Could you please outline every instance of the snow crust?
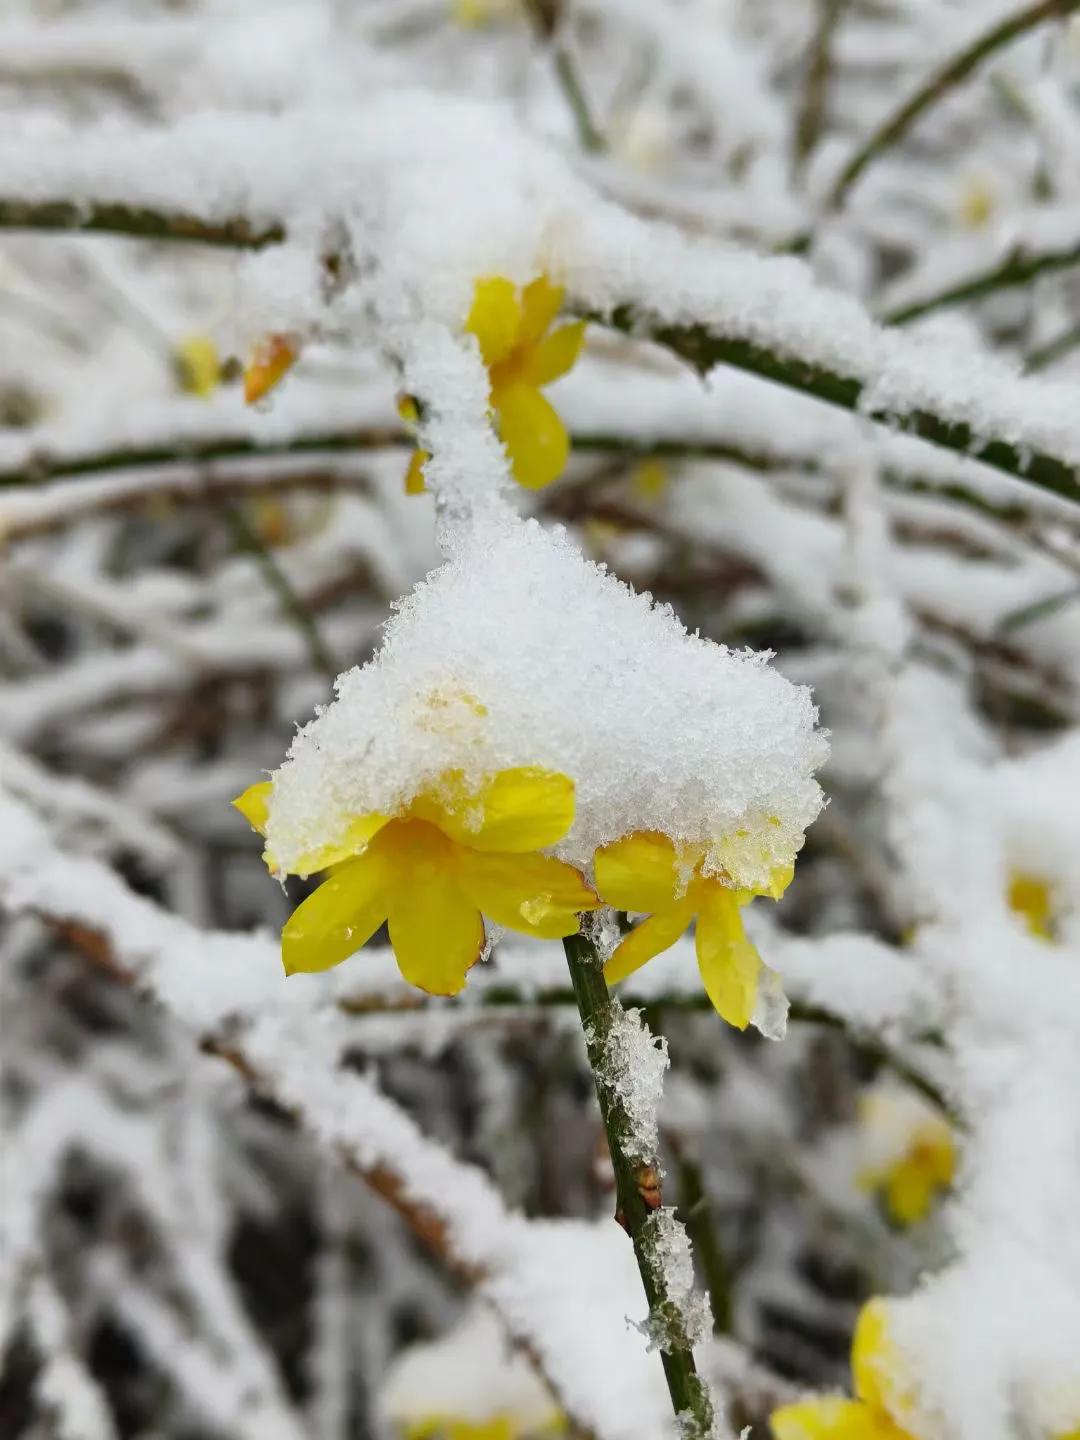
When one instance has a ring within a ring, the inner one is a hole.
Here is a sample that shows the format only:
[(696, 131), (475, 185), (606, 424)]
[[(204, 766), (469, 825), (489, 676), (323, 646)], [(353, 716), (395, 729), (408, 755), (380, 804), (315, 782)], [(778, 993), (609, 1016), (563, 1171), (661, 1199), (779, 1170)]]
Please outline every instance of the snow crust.
[(390, 813), (450, 768), (475, 779), (507, 767), (536, 765), (569, 775), (576, 784), (575, 825), (555, 852), (578, 866), (589, 866), (596, 847), (635, 830), (655, 830), (710, 846), (711, 864), (725, 867), (740, 885), (765, 886), (772, 867), (791, 861), (822, 801), (812, 772), (826, 753), (809, 693), (781, 679), (759, 654), (734, 653), (687, 632), (670, 610), (656, 606), (582, 558), (566, 537), (529, 523), (481, 530), (463, 539), (452, 559), (401, 603), (375, 661), (340, 678), (337, 700), (296, 737), (286, 765), (274, 775), (268, 845), (283, 868), (314, 845), (331, 842), (357, 813)]

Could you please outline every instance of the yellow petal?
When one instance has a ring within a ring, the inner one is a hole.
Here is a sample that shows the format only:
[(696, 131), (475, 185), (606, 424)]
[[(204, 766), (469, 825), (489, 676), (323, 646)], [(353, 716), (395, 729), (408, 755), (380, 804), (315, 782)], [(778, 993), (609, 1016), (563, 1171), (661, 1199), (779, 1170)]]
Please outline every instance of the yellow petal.
[(341, 962), (361, 947), (386, 919), (391, 870), (384, 857), (376, 853), (368, 852), (344, 865), (322, 883), (293, 913), (282, 932), (282, 959), (287, 974), (323, 971)]
[(564, 295), (563, 287), (553, 284), (547, 277), (542, 275), (525, 287), (522, 293), (521, 316), (518, 340), (521, 346), (534, 345), (546, 331), (559, 311)]
[(692, 901), (684, 900), (668, 911), (653, 915), (638, 925), (622, 940), (604, 967), (604, 978), (610, 986), (629, 976), (651, 959), (674, 944), (685, 931), (693, 918), (694, 910)]
[(762, 963), (756, 949), (745, 935), (736, 895), (718, 882), (704, 886), (704, 900), (696, 934), (696, 948), (699, 967), (706, 990), (714, 1007), (724, 1020), (739, 1029), (745, 1029), (753, 1015)]
[(513, 382), (499, 387), (493, 392), (492, 400), (498, 415), (499, 432), (508, 453), (515, 480), (526, 489), (541, 489), (553, 481), (564, 471), (569, 455), (570, 445), (567, 431), (556, 411), (533, 385), (523, 382)]
[(896, 1365), (895, 1351), (888, 1334), (888, 1313), (884, 1301), (876, 1297), (864, 1305), (857, 1320), (852, 1342), (851, 1361), (855, 1394), (868, 1405), (885, 1410), (886, 1381)]
[(304, 877), (329, 868), (353, 857), (363, 850), (380, 830), (389, 823), (389, 817), (376, 813), (369, 813), (354, 817), (338, 840), (303, 854), (293, 865), (291, 873)]
[(541, 938), (557, 939), (577, 932), (579, 912), (597, 908), (600, 902), (574, 867), (550, 857), (536, 854), (484, 853), (461, 846), (457, 850), (458, 873), (463, 891), (483, 914), (499, 925)]
[(586, 322), (580, 321), (560, 327), (526, 350), (522, 358), (521, 377), (528, 383), (538, 387), (551, 383), (569, 371), (578, 360), (583, 344)]
[(231, 802), (232, 806), (238, 810), (259, 834), (265, 835), (268, 821), (268, 803), (272, 788), (272, 781), (267, 780), (253, 784)]
[(477, 338), (484, 363), (489, 368), (505, 358), (517, 344), (522, 316), (521, 304), (516, 287), (507, 278), (496, 276), (479, 279), (475, 285), (473, 303), (464, 329)]
[(383, 845), (375, 844), (376, 853), (388, 855), (393, 871), (389, 910), (389, 937), (404, 979), (431, 994), (454, 995), (463, 988), (468, 970), (480, 957), (486, 940), (481, 914), (458, 885), (453, 844), (433, 826), (422, 822), (405, 821), (391, 828)]
[(265, 338), (256, 346), (250, 363), (244, 371), (244, 399), (247, 404), (255, 403), (276, 386), (298, 357), (298, 348), (286, 336), (275, 334)]
[(835, 1396), (825, 1396), (781, 1407), (770, 1414), (770, 1425), (775, 1440), (883, 1440), (883, 1433), (878, 1417), (870, 1407), (858, 1401)]
[(214, 341), (207, 335), (196, 333), (185, 337), (176, 347), (176, 360), (184, 389), (204, 399), (212, 394), (219, 383), (221, 371), (220, 361)]
[(1040, 939), (1053, 939), (1053, 907), (1050, 887), (1046, 881), (1037, 876), (1014, 870), (1010, 876), (1008, 902), (1013, 911), (1023, 919), (1030, 933)]
[(499, 771), (473, 790), (464, 785), (458, 772), (448, 773), (440, 790), (417, 798), (410, 808), (413, 813), (437, 825), (460, 844), (482, 851), (502, 851), (520, 853), (544, 849), (560, 841), (570, 828), (574, 817), (574, 783), (567, 775), (537, 767), (516, 767)]
[(421, 449), (415, 449), (411, 457), (404, 479), (404, 487), (406, 495), (414, 495), (423, 493), (427, 490), (423, 467), (430, 458), (429, 453)]
[(597, 849), (594, 859), (596, 888), (604, 901), (618, 909), (647, 913), (667, 911), (685, 895), (688, 878), (672, 839), (660, 832), (640, 831)]
[(890, 1171), (885, 1189), (886, 1202), (891, 1218), (900, 1226), (911, 1226), (923, 1220), (930, 1211), (935, 1187), (932, 1177), (919, 1165), (908, 1159), (897, 1164)]
[(405, 424), (410, 426), (414, 425), (419, 421), (420, 415), (419, 405), (416, 397), (404, 391), (396, 397), (396, 407), (399, 417)]

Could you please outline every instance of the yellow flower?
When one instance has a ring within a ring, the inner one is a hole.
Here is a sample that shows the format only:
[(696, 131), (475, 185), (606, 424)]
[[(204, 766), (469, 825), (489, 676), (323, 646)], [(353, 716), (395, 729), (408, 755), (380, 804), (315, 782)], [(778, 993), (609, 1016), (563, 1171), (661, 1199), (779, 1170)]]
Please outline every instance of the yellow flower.
[(520, 7), (519, 0), (451, 0), (451, 14), (454, 21), (463, 28), (479, 29), (514, 16), (519, 12)]
[[(580, 354), (586, 324), (582, 321), (550, 329), (562, 302), (563, 290), (542, 276), (520, 290), (504, 277), (490, 277), (476, 281), (473, 303), (464, 328), (477, 339), (489, 375), (491, 403), (516, 481), (527, 489), (540, 489), (554, 481), (566, 466), (570, 447), (568, 432), (554, 409), (539, 391), (571, 369)], [(425, 457), (419, 451), (411, 463), (406, 485), (418, 486), (419, 467)]]
[[(697, 916), (696, 951), (703, 982), (713, 1006), (726, 1022), (744, 1030), (753, 1016), (762, 961), (745, 933), (739, 911), (756, 892), (732, 887), (720, 874), (703, 874), (706, 846), (678, 846), (665, 834), (639, 831), (598, 850), (595, 857), (595, 883), (601, 898), (618, 909), (646, 913), (650, 916), (623, 939), (605, 966), (605, 977), (610, 985), (627, 977), (656, 955), (672, 946)], [(778, 899), (791, 879), (792, 866), (776, 867), (767, 893)]]
[(1034, 875), (1014, 870), (1010, 875), (1008, 897), (1008, 902), (1013, 911), (1024, 920), (1030, 933), (1039, 938), (1049, 940), (1053, 938), (1053, 912), (1051, 888), (1047, 882)]
[(896, 1355), (887, 1332), (887, 1311), (883, 1301), (874, 1298), (864, 1306), (857, 1321), (852, 1343), (851, 1360), (855, 1397), (824, 1396), (781, 1407), (772, 1413), (770, 1422), (775, 1440), (915, 1440), (913, 1434), (893, 1420), (888, 1404), (891, 1394), (887, 1382), (896, 1372)]
[(997, 206), (997, 195), (992, 183), (986, 177), (979, 175), (972, 175), (967, 177), (961, 189), (958, 199), (958, 216), (962, 225), (970, 229), (979, 229), (986, 225)]
[[(405, 493), (409, 495), (421, 494), (427, 490), (423, 468), (430, 456), (429, 452), (421, 448), (416, 448), (412, 455), (406, 472), (404, 484)], [(414, 430), (419, 420), (419, 407), (415, 398), (407, 394), (401, 394), (397, 400), (398, 415), (409, 430)]]
[(865, 1127), (884, 1128), (917, 1116), (915, 1123), (908, 1125), (901, 1151), (885, 1163), (865, 1169), (858, 1177), (863, 1188), (881, 1192), (892, 1220), (900, 1226), (910, 1226), (924, 1219), (930, 1211), (936, 1191), (948, 1188), (953, 1181), (956, 1165), (956, 1147), (952, 1131), (946, 1120), (926, 1106), (913, 1112), (887, 1093), (864, 1095), (860, 1108), (862, 1122)]
[(449, 1415), (435, 1415), (411, 1422), (403, 1427), (404, 1440), (516, 1440), (525, 1436), (542, 1436), (553, 1437), (563, 1434), (567, 1428), (565, 1416), (561, 1412), (553, 1411), (550, 1418), (545, 1418), (541, 1424), (525, 1423), (517, 1416), (508, 1412), (497, 1412), (483, 1419), (473, 1419)]
[(175, 360), (182, 387), (191, 393), (203, 398), (212, 394), (219, 384), (221, 377), (221, 364), (214, 341), (206, 334), (194, 333), (183, 338), (176, 347)]
[(255, 347), (250, 361), (244, 372), (244, 398), (246, 404), (253, 404), (270, 392), (280, 381), (297, 359), (299, 352), (297, 344), (286, 335), (273, 334), (262, 338)]
[[(485, 944), (484, 915), (496, 924), (540, 938), (559, 938), (576, 932), (579, 912), (596, 908), (599, 900), (572, 866), (538, 852), (557, 843), (569, 830), (574, 818), (574, 786), (570, 777), (534, 766), (496, 771), (477, 786), (469, 786), (461, 771), (450, 771), (393, 815), (356, 815), (338, 840), (300, 858), (292, 868), (298, 875), (331, 870), (319, 887), (297, 908), (282, 932), (282, 954), (286, 973), (324, 971), (352, 955), (388, 920), (391, 943), (404, 979), (431, 994), (454, 995), (463, 987), (468, 969), (479, 959)], [(233, 803), (260, 833), (266, 832), (271, 781), (253, 785)]]
[(656, 502), (664, 495), (670, 484), (670, 473), (663, 460), (653, 457), (638, 464), (632, 473), (631, 486), (636, 497), (647, 502)]

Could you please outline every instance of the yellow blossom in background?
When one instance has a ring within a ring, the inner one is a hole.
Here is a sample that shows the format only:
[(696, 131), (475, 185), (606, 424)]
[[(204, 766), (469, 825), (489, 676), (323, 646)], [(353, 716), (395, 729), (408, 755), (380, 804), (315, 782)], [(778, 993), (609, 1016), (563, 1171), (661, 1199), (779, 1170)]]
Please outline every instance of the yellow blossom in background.
[(631, 487), (636, 497), (647, 502), (655, 502), (663, 496), (670, 484), (670, 471), (660, 458), (653, 457), (638, 464), (634, 469), (631, 476)]
[(824, 1396), (780, 1407), (771, 1414), (770, 1423), (775, 1440), (916, 1440), (914, 1433), (896, 1422), (890, 1408), (895, 1392), (897, 1369), (896, 1353), (888, 1335), (886, 1306), (881, 1299), (873, 1299), (864, 1306), (859, 1316), (852, 1341), (851, 1362), (855, 1398)]
[(255, 345), (250, 363), (244, 369), (244, 402), (251, 405), (261, 399), (275, 387), (295, 362), (299, 353), (299, 347), (286, 335), (274, 334), (265, 337)]
[(478, 29), (519, 16), (522, 12), (520, 0), (451, 0), (450, 6), (451, 16), (455, 23), (467, 29)]
[[(297, 908), (282, 932), (282, 955), (286, 973), (323, 971), (348, 958), (388, 920), (390, 940), (404, 979), (431, 994), (454, 995), (463, 987), (468, 969), (481, 957), (485, 943), (484, 915), (497, 924), (539, 938), (559, 938), (577, 932), (579, 912), (598, 908), (598, 899), (574, 868), (540, 852), (561, 840), (574, 822), (574, 786), (570, 777), (534, 766), (499, 771), (471, 787), (460, 771), (450, 771), (393, 815), (359, 814), (336, 841), (300, 858), (293, 870), (300, 875), (330, 870), (318, 889)], [(258, 831), (266, 833), (270, 781), (253, 785), (233, 803)]]
[[(406, 494), (412, 495), (424, 493), (426, 489), (423, 467), (430, 457), (429, 452), (418, 447), (413, 452), (406, 472), (404, 486)], [(419, 420), (419, 407), (415, 398), (407, 394), (398, 396), (397, 407), (399, 416), (408, 429), (414, 430)]]
[(1030, 933), (1038, 938), (1049, 940), (1053, 938), (1053, 912), (1051, 887), (1046, 881), (1034, 875), (1019, 871), (1013, 871), (1009, 878), (1008, 902), (1012, 910), (1023, 919)]
[[(862, 1188), (880, 1193), (890, 1216), (897, 1225), (909, 1226), (927, 1218), (936, 1194), (952, 1185), (956, 1168), (956, 1146), (952, 1130), (946, 1119), (918, 1098), (899, 1096), (886, 1089), (862, 1096), (860, 1103), (860, 1123), (865, 1136), (873, 1143), (876, 1133), (883, 1136), (891, 1152), (886, 1159), (863, 1169), (858, 1178)], [(899, 1132), (899, 1145), (889, 1139), (889, 1131)]]
[(570, 447), (569, 437), (560, 417), (539, 390), (570, 370), (580, 354), (586, 325), (582, 320), (551, 329), (563, 299), (563, 289), (542, 276), (520, 290), (504, 277), (490, 277), (477, 282), (465, 330), (477, 338), (491, 384), (491, 403), (516, 481), (528, 489), (542, 488), (556, 479), (566, 466)]
[(960, 193), (958, 205), (958, 214), (961, 224), (970, 229), (978, 229), (984, 227), (990, 219), (997, 207), (997, 195), (994, 185), (987, 177), (980, 175), (970, 175), (965, 181)]
[(498, 1412), (482, 1420), (450, 1415), (436, 1415), (408, 1423), (403, 1429), (404, 1440), (519, 1440), (523, 1437), (555, 1437), (566, 1431), (566, 1419), (562, 1412), (553, 1411), (542, 1425), (523, 1423), (522, 1419), (510, 1412)]
[(734, 888), (718, 875), (704, 874), (706, 846), (678, 846), (666, 835), (654, 832), (637, 832), (598, 850), (595, 857), (595, 884), (601, 898), (618, 909), (649, 915), (621, 941), (604, 968), (609, 985), (619, 982), (675, 943), (697, 917), (696, 951), (702, 979), (713, 1006), (725, 1021), (744, 1030), (754, 1014), (762, 960), (744, 930), (739, 908), (760, 892), (779, 898), (792, 877), (792, 866), (777, 867), (767, 891), (757, 892)]
[[(520, 289), (503, 276), (478, 279), (465, 330), (477, 339), (489, 375), (491, 407), (517, 483), (534, 490), (547, 486), (563, 472), (570, 453), (569, 434), (557, 413), (540, 391), (572, 368), (581, 352), (586, 322), (582, 321), (551, 328), (562, 302), (564, 290), (543, 276)], [(408, 494), (424, 491), (422, 467), (429, 455), (419, 448), (413, 455), (404, 482)], [(411, 427), (420, 418), (416, 399), (406, 395), (398, 401), (399, 416)]]
[(176, 347), (175, 361), (183, 389), (204, 399), (214, 392), (221, 380), (221, 364), (216, 345), (210, 336), (200, 333), (192, 333), (182, 339)]

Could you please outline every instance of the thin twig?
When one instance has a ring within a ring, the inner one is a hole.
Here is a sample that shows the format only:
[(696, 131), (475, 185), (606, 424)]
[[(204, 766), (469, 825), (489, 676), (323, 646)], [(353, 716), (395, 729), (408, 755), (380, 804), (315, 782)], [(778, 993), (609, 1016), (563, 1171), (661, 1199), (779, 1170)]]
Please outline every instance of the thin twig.
[(1080, 0), (1038, 0), (1000, 21), (978, 37), (941, 67), (896, 110), (881, 123), (849, 160), (836, 181), (828, 201), (830, 208), (840, 208), (853, 185), (870, 164), (898, 142), (920, 116), (965, 80), (979, 66), (999, 50), (1047, 20), (1060, 19), (1080, 8)]
[(672, 1136), (671, 1147), (675, 1156), (679, 1181), (679, 1198), (683, 1221), (700, 1261), (710, 1301), (715, 1334), (728, 1334), (732, 1332), (733, 1310), (730, 1274), (720, 1244), (704, 1185), (701, 1164), (687, 1150), (685, 1144)]
[(234, 217), (217, 223), (179, 212), (161, 212), (151, 208), (107, 201), (77, 202), (62, 200), (30, 201), (13, 197), (0, 197), (0, 229), (17, 229), (105, 233), (152, 240), (181, 241), (234, 248), (257, 249), (282, 241), (286, 234), (281, 224), (257, 225), (247, 217)]
[(596, 153), (606, 149), (606, 142), (593, 117), (575, 60), (559, 33), (560, 6), (551, 0), (524, 0), (537, 34), (550, 48), (556, 76), (574, 120), (580, 144), (588, 152)]
[(796, 174), (800, 171), (819, 140), (826, 120), (828, 94), (832, 73), (832, 38), (843, 8), (844, 0), (818, 0), (818, 19), (806, 64), (803, 92), (796, 122), (794, 142), (794, 167)]
[(1027, 372), (1037, 372), (1054, 364), (1068, 355), (1080, 344), (1080, 323), (1071, 326), (1043, 345), (1033, 348), (1028, 355), (1024, 367)]
[(694, 1438), (704, 1440), (713, 1433), (714, 1413), (708, 1389), (697, 1373), (692, 1347), (668, 1291), (662, 1260), (648, 1242), (648, 1228), (653, 1211), (643, 1196), (641, 1185), (642, 1166), (650, 1164), (653, 1157), (639, 1157), (630, 1152), (630, 1126), (621, 1100), (612, 1087), (602, 1082), (606, 1041), (614, 1020), (614, 1008), (594, 945), (580, 933), (563, 942), (613, 1166), (620, 1219), (631, 1237), (651, 1317), (667, 1316), (673, 1323), (665, 1346), (660, 1352), (674, 1414), (683, 1421), (683, 1435), (687, 1436), (686, 1420), (692, 1421)]
[(278, 598), (283, 614), (294, 623), (304, 640), (313, 664), (332, 680), (341, 668), (327, 647), (311, 613), (268, 548), (249, 525), (241, 509), (232, 503), (224, 506), (224, 512), (233, 532), (238, 548), (249, 553), (260, 569), (269, 587)]
[(1080, 240), (1058, 250), (1043, 252), (1026, 252), (1022, 246), (1015, 246), (1004, 259), (988, 269), (968, 277), (924, 298), (896, 308), (881, 317), (886, 324), (901, 325), (932, 312), (1007, 289), (1022, 286), (1038, 276), (1080, 264)]

